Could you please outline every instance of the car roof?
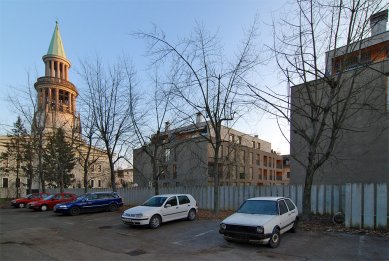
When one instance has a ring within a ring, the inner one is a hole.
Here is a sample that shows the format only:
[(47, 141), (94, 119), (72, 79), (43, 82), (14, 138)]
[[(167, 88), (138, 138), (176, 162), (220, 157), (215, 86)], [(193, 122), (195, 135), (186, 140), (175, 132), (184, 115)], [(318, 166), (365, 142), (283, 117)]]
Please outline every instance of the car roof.
[(257, 197), (246, 199), (249, 200), (263, 200), (276, 201), (280, 199), (283, 199), (287, 197), (273, 196), (275, 197)]
[(90, 192), (86, 194), (117, 194), (117, 192), (108, 191), (104, 192), (103, 192), (99, 191), (101, 192)]
[(192, 196), (188, 194), (184, 194), (178, 193), (180, 194), (166, 194), (156, 195), (153, 197), (158, 196), (164, 197), (177, 196), (182, 196), (183, 195), (188, 196)]

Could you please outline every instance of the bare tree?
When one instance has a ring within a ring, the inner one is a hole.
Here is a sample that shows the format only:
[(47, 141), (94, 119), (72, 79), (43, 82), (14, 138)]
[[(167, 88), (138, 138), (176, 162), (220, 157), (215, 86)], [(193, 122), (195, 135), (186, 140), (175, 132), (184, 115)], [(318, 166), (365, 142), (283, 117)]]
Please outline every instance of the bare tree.
[(192, 123), (196, 124), (195, 118), (197, 114), (206, 119), (210, 134), (207, 138), (213, 151), (213, 170), (214, 200), (214, 210), (217, 214), (219, 210), (219, 152), (222, 141), (221, 132), (222, 124), (227, 121), (233, 120), (239, 110), (239, 104), (237, 94), (239, 89), (243, 84), (243, 80), (259, 62), (259, 58), (255, 50), (254, 42), (257, 30), (255, 22), (247, 32), (246, 37), (242, 42), (242, 46), (235, 57), (229, 62), (221, 52), (221, 48), (217, 36), (209, 34), (200, 25), (196, 26), (192, 36), (176, 44), (166, 40), (164, 34), (156, 32), (152, 33), (138, 33), (137, 36), (150, 42), (149, 54), (154, 58), (153, 63), (165, 62), (169, 58), (172, 66), (167, 83), (171, 84), (175, 111), (182, 119), (189, 119)]
[[(256, 104), (263, 109), (276, 116), (281, 121), (289, 121), (291, 132), (291, 158), (304, 169), (305, 174), (303, 202), (303, 215), (309, 218), (311, 202), (311, 188), (314, 178), (318, 171), (331, 157), (335, 157), (334, 151), (343, 138), (351, 133), (362, 132), (382, 115), (383, 107), (376, 106), (375, 100), (384, 93), (376, 87), (381, 75), (380, 69), (373, 63), (378, 57), (363, 58), (369, 30), (368, 24), (370, 15), (378, 11), (387, 9), (388, 5), (380, 1), (336, 1), (297, 0), (295, 16), (283, 19), (280, 27), (274, 27), (274, 44), (271, 48), (274, 52), (277, 64), (289, 86), (293, 86), (289, 95), (277, 93), (258, 85), (246, 83), (250, 90), (250, 95), (254, 95)], [(370, 119), (362, 123), (355, 118), (362, 113), (371, 113)]]
[[(171, 100), (171, 90), (164, 91), (164, 87), (159, 81), (158, 73), (156, 70), (154, 81), (154, 88), (152, 88), (150, 95), (142, 95), (147, 97), (141, 103), (147, 106), (140, 106), (139, 97), (133, 88), (131, 88), (131, 97), (130, 99), (131, 109), (130, 113), (132, 122), (137, 139), (137, 145), (140, 146), (140, 150), (135, 150), (134, 157), (134, 161), (145, 155), (149, 158), (152, 170), (151, 177), (152, 186), (156, 195), (159, 195), (159, 178), (166, 173), (167, 169), (166, 160), (166, 153), (172, 149), (172, 147), (167, 148), (166, 146), (171, 143), (167, 132), (171, 122), (167, 121), (169, 113)], [(135, 175), (146, 180), (147, 181), (149, 179), (148, 174), (139, 169), (135, 169)], [(131, 78), (131, 72), (130, 68), (126, 68), (126, 73), (129, 78)]]
[(34, 159), (32, 159), (34, 163), (34, 167), (29, 169), (30, 174), (28, 175), (31, 177), (35, 177), (35, 173), (30, 173), (37, 171), (38, 176), (41, 187), (42, 192), (45, 192), (45, 180), (42, 161), (43, 163), (44, 139), (44, 134), (46, 123), (47, 116), (44, 109), (43, 114), (38, 115), (38, 105), (36, 93), (34, 86), (31, 80), (31, 76), (29, 72), (27, 72), (27, 85), (23, 89), (17, 88), (13, 88), (14, 92), (8, 95), (8, 100), (14, 110), (23, 118), (24, 122), (28, 123), (31, 127), (31, 144), (33, 150), (31, 154), (34, 154)]
[[(86, 99), (88, 100), (87, 105), (90, 109), (92, 114), (92, 118), (84, 120), (93, 120), (98, 132), (98, 137), (102, 140), (109, 161), (111, 177), (111, 185), (113, 190), (116, 191), (116, 179), (114, 169), (115, 165), (123, 156), (128, 148), (125, 141), (129, 138), (132, 128), (130, 113), (130, 89), (134, 82), (135, 73), (131, 66), (131, 73), (127, 61), (122, 60), (113, 66), (105, 68), (101, 60), (97, 58), (94, 64), (87, 62), (82, 62), (81, 66), (82, 70), (80, 74), (85, 82), (87, 89)], [(128, 69), (126, 75), (124, 68)]]

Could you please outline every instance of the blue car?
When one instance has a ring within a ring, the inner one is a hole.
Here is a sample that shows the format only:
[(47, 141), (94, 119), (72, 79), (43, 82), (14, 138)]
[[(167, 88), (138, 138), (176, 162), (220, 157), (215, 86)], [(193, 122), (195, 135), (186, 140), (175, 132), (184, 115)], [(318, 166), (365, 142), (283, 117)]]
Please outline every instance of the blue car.
[(94, 193), (88, 193), (78, 197), (75, 201), (66, 203), (59, 204), (55, 205), (54, 210), (55, 213), (69, 214), (73, 216), (86, 212), (95, 212), (107, 210), (108, 211), (115, 211), (123, 205), (122, 198), (115, 192), (96, 192)]

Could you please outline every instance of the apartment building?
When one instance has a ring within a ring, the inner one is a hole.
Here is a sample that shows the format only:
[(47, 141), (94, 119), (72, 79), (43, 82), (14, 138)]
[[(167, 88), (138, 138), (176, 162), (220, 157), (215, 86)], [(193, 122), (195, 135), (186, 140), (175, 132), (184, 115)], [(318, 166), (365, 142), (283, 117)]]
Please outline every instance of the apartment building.
[[(198, 122), (195, 124), (171, 130), (167, 128), (161, 136), (165, 141), (161, 149), (158, 169), (160, 174), (158, 180), (160, 186), (201, 186), (213, 184), (214, 150), (209, 140), (214, 138), (213, 130), (207, 122)], [(258, 138), (258, 136), (252, 136), (224, 126), (222, 126), (221, 134), (222, 138), (222, 142), (219, 153), (219, 174), (221, 186), (243, 186), (258, 185), (283, 184), (289, 181), (283, 177), (283, 157), (271, 149), (271, 143)], [(152, 167), (150, 158), (142, 148), (134, 149), (134, 182), (141, 186), (152, 186)]]

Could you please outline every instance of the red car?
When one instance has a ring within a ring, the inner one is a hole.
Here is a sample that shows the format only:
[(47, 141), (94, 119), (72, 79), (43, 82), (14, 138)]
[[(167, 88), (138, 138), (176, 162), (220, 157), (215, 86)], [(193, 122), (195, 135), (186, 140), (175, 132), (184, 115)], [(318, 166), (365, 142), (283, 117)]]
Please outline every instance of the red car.
[(62, 203), (74, 201), (77, 197), (77, 195), (70, 193), (58, 193), (49, 196), (46, 198), (38, 201), (32, 202), (27, 205), (27, 207), (31, 209), (45, 211), (49, 209), (53, 209), (54, 206), (59, 203)]
[(49, 193), (45, 193), (41, 192), (42, 193), (35, 193), (29, 194), (22, 198), (18, 198), (11, 201), (11, 206), (22, 208), (23, 208), (29, 203), (35, 201), (41, 200), (45, 198), (50, 195)]

